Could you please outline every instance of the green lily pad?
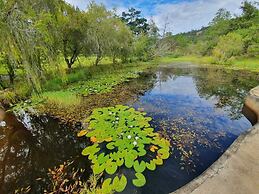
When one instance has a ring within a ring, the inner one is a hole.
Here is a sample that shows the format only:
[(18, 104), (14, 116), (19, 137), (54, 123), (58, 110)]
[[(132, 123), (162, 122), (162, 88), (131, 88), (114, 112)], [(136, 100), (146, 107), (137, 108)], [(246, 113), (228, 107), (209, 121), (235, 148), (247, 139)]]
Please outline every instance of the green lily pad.
[(119, 167), (123, 165), (124, 163), (124, 159), (122, 158), (120, 159), (119, 157), (116, 161), (116, 163)]
[(97, 163), (98, 164), (94, 164), (92, 167), (93, 171), (94, 174), (98, 174), (102, 173), (105, 169), (106, 165), (105, 167), (105, 164), (100, 165)]
[(108, 194), (112, 193), (113, 187), (113, 185), (111, 183), (112, 179), (110, 178), (106, 178), (108, 179), (105, 179), (102, 185), (102, 193), (107, 194)]
[(160, 158), (155, 158), (157, 159), (153, 159), (154, 163), (157, 165), (162, 165), (163, 164), (163, 160)]
[(143, 161), (140, 162), (140, 163), (136, 160), (134, 163), (134, 170), (139, 173), (141, 173), (145, 170), (146, 166), (146, 163)]
[(112, 175), (113, 174), (117, 171), (117, 164), (115, 162), (109, 161), (106, 163), (106, 167), (105, 170), (108, 174)]
[(154, 161), (152, 159), (149, 164), (147, 161), (146, 165), (147, 169), (152, 170), (150, 171), (154, 171), (156, 169), (156, 165)]
[(127, 179), (123, 174), (120, 179), (118, 178), (120, 177), (116, 176), (113, 181), (113, 187), (116, 192), (122, 192), (125, 188), (127, 184)]
[(161, 159), (168, 159), (169, 157), (169, 151), (163, 148), (161, 149), (159, 149), (157, 153), (159, 154)]
[(137, 187), (141, 187), (145, 185), (146, 184), (146, 180), (144, 175), (141, 173), (136, 173), (135, 175), (137, 179), (133, 179), (133, 181), (132, 181), (135, 186)]
[(131, 154), (127, 154), (129, 155), (126, 155), (125, 160), (125, 165), (127, 168), (131, 168), (132, 167), (134, 163), (134, 159), (132, 155)]
[(114, 146), (114, 142), (110, 142), (112, 143), (108, 143), (106, 146), (109, 150), (113, 150), (115, 147)]

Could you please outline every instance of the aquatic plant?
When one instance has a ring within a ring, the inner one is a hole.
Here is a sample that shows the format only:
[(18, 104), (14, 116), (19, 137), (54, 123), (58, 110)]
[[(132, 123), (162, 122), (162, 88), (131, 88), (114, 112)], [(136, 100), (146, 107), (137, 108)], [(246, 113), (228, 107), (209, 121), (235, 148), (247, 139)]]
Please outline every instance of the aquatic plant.
[(98, 108), (93, 111), (90, 117), (85, 120), (89, 123), (88, 129), (79, 132), (78, 136), (84, 136), (89, 137), (93, 145), (87, 147), (82, 151), (82, 155), (87, 156), (91, 160), (93, 173), (97, 175), (105, 172), (109, 178), (105, 179), (102, 185), (103, 192), (108, 193), (112, 191), (120, 192), (124, 190), (127, 184), (126, 174), (122, 174), (122, 169), (131, 169), (135, 171), (135, 178), (131, 182), (137, 187), (141, 187), (145, 185), (146, 179), (143, 173), (146, 169), (151, 170), (155, 170), (157, 165), (162, 165), (164, 160), (169, 157), (169, 142), (163, 138), (151, 128), (149, 122), (153, 119), (150, 117), (145, 117), (146, 113), (140, 112), (126, 106), (118, 105), (114, 107), (102, 108)]

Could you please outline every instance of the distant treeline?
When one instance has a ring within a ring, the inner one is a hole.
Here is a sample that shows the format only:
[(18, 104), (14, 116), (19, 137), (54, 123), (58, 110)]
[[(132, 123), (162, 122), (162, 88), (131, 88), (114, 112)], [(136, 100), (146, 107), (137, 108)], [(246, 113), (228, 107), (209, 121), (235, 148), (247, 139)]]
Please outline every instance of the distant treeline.
[(176, 56), (187, 55), (214, 56), (213, 57), (216, 63), (231, 63), (232, 59), (237, 56), (253, 57), (259, 55), (259, 16), (258, 3), (252, 2), (244, 1), (240, 7), (243, 13), (239, 16), (232, 16), (230, 12), (225, 9), (219, 9), (214, 18), (210, 23), (208, 27), (205, 27), (199, 30), (194, 30), (190, 32), (173, 35), (168, 32), (166, 38), (169, 45), (169, 52)]

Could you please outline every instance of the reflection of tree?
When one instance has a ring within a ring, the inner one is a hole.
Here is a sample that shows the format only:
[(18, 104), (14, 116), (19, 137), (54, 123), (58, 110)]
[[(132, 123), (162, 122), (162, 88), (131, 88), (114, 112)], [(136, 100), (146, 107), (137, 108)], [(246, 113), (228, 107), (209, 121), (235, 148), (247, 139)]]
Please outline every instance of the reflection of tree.
[(227, 71), (219, 69), (209, 68), (211, 69), (200, 69), (197, 76), (195, 76), (196, 85), (198, 92), (201, 97), (210, 98), (212, 97), (218, 102), (214, 105), (218, 108), (224, 108), (228, 112), (230, 117), (234, 119), (239, 119), (242, 115), (241, 113), (244, 102), (245, 97), (251, 88), (255, 87), (258, 83), (256, 75), (248, 72), (238, 71)]
[(33, 125), (32, 129), (26, 129), (22, 123), (18, 122), (12, 114), (8, 114), (6, 118), (7, 128), (1, 130), (0, 132), (2, 137), (0, 141), (1, 147), (0, 163), (1, 183), (1, 189), (0, 193), (13, 193), (16, 188), (31, 186), (31, 192), (42, 193), (47, 183), (46, 181), (40, 185), (36, 179), (40, 177), (44, 178), (47, 176), (48, 168), (51, 168), (60, 163), (80, 153), (81, 149), (76, 137), (69, 129), (59, 126), (57, 122), (55, 122), (51, 119), (49, 120), (38, 118), (33, 119)]
[(192, 76), (196, 83), (197, 90), (200, 96), (200, 97), (208, 99), (211, 98), (217, 102), (215, 104), (216, 108), (222, 108), (226, 110), (231, 118), (236, 119), (240, 118), (242, 116), (241, 112), (243, 105), (245, 97), (250, 89), (258, 85), (259, 75), (252, 73), (244, 71), (236, 71), (228, 70), (213, 68), (204, 68), (185, 65), (181, 67), (170, 67), (161, 68), (159, 72), (159, 76), (163, 82), (169, 79), (176, 78), (184, 75), (188, 76)]

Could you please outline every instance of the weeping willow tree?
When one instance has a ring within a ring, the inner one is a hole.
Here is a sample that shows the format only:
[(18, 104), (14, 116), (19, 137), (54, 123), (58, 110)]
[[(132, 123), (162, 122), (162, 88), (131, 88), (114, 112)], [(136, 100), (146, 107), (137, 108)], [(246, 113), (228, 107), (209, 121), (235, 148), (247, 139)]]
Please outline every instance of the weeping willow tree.
[(53, 30), (51, 21), (56, 21), (51, 17), (57, 17), (51, 12), (57, 12), (53, 3), (59, 1), (50, 1), (28, 0), (21, 1), (15, 0), (8, 1), (0, 0), (0, 8), (1, 14), (0, 18), (1, 26), (1, 40), (2, 44), (1, 48), (1, 54), (5, 60), (5, 64), (10, 78), (10, 82), (12, 82), (15, 75), (15, 69), (19, 67), (25, 72), (26, 79), (30, 87), (38, 94), (42, 91), (42, 84), (45, 78), (43, 64), (51, 58), (56, 55), (56, 49), (54, 49), (55, 39), (54, 35), (58, 35), (52, 31), (51, 33), (47, 30)]

